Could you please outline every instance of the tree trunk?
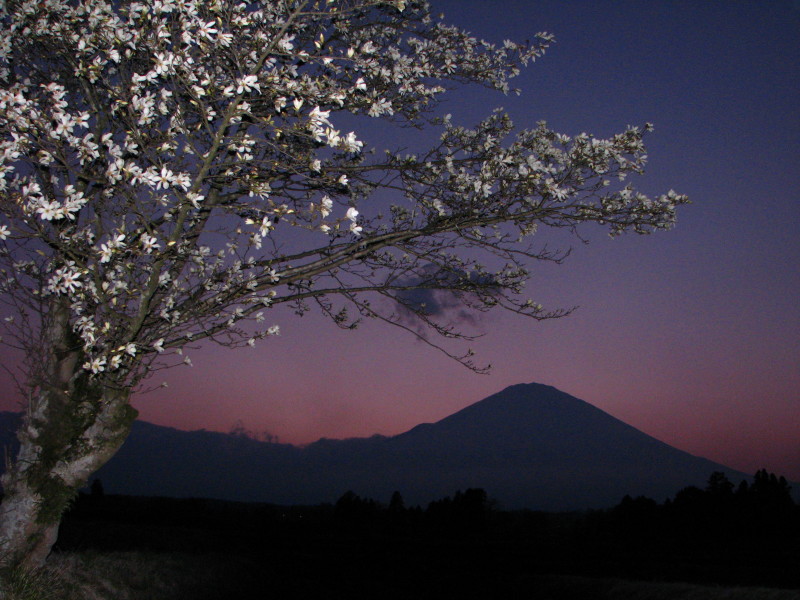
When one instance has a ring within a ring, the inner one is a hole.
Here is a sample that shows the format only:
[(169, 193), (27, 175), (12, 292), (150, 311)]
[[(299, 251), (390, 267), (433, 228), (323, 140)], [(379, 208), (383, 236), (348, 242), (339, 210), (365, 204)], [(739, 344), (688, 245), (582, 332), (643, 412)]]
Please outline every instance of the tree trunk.
[(17, 479), (10, 486), (6, 483), (7, 492), (0, 507), (2, 514), (0, 518), (0, 545), (2, 556), (2, 565), (6, 567), (32, 569), (42, 566), (57, 538), (59, 522), (39, 523), (38, 508), (41, 503), (41, 497), (22, 480)]
[(26, 413), (17, 434), (20, 446), (16, 460), (8, 466), (1, 480), (4, 494), (0, 509), (0, 566), (29, 569), (42, 566), (56, 540), (61, 517), (70, 503), (92, 475), (115, 454), (129, 434), (136, 412), (129, 404), (130, 389), (110, 387), (109, 383), (90, 378), (82, 366), (82, 350), (68, 322), (68, 308), (55, 304), (43, 327), (39, 371), (31, 384), (32, 391)]
[(36, 568), (43, 565), (57, 537), (61, 517), (81, 487), (87, 484), (89, 478), (115, 454), (127, 437), (137, 412), (128, 404), (128, 393), (105, 394), (99, 402), (106, 406), (87, 427), (76, 427), (72, 419), (41, 421), (27, 414), (18, 434), (21, 444), (17, 458), (2, 477), (4, 495), (0, 508), (0, 564), (9, 567)]

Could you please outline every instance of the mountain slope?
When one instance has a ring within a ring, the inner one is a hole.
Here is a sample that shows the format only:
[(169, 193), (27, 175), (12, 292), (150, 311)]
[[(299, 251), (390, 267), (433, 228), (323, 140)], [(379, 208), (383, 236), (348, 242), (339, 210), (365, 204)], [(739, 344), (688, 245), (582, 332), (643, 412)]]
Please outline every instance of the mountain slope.
[(468, 487), (482, 487), (505, 508), (560, 510), (607, 507), (616, 504), (625, 494), (649, 496), (661, 501), (688, 485), (703, 486), (713, 471), (724, 471), (736, 483), (746, 475), (674, 448), (647, 435), (583, 401), (541, 383), (514, 385), (433, 424), (422, 424), (398, 436), (319, 441), (304, 448), (281, 444), (267, 444), (231, 435), (204, 431), (186, 432), (139, 422), (117, 456), (98, 473), (107, 492), (182, 497), (194, 496), (287, 504), (311, 504), (334, 501), (346, 490), (387, 502), (393, 490), (399, 490), (408, 503), (425, 503)]
[[(397, 458), (416, 456), (417, 460), (405, 464), (400, 470), (410, 477), (408, 486), (448, 488), (479, 485), (511, 507), (561, 508), (565, 509), (606, 506), (617, 503), (625, 494), (649, 496), (661, 501), (687, 485), (704, 485), (711, 471), (724, 471), (737, 480), (744, 475), (723, 466), (676, 449), (647, 435), (583, 401), (549, 386), (528, 384), (512, 386), (432, 425), (421, 425), (389, 441), (398, 447)], [(425, 472), (424, 463), (438, 462), (438, 473)]]

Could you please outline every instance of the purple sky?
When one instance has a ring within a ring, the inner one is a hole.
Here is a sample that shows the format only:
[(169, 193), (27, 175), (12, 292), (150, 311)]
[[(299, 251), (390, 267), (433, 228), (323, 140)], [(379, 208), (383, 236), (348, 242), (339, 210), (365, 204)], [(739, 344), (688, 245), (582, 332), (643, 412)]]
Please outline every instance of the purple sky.
[[(650, 120), (657, 129), (648, 141), (650, 159), (647, 175), (634, 181), (645, 193), (658, 194), (673, 188), (694, 201), (679, 213), (679, 224), (672, 232), (610, 240), (601, 228), (583, 229), (588, 245), (572, 240), (573, 253), (564, 265), (535, 265), (528, 293), (547, 307), (580, 306), (570, 318), (540, 323), (500, 312), (483, 316), (476, 327), (486, 335), (472, 345), (480, 361), (494, 365), (491, 375), (476, 375), (423, 344), (387, 326), (367, 322), (356, 332), (343, 332), (315, 315), (300, 319), (278, 308), (270, 314), (283, 333), (252, 348), (231, 351), (213, 346), (190, 354), (195, 367), (163, 372), (149, 382), (154, 386), (166, 380), (170, 387), (135, 397), (143, 420), (185, 429), (228, 430), (239, 419), (251, 430), (269, 430), (284, 442), (303, 443), (318, 439), (400, 433), (421, 422), (436, 421), (511, 384), (535, 381), (555, 386), (672, 445), (747, 472), (764, 467), (800, 482), (800, 224), (797, 181), (800, 138), (798, 55), (800, 3), (787, 0), (723, 2), (532, 1), (446, 0), (432, 3), (449, 21), (491, 41), (524, 40), (541, 30), (556, 34), (557, 44), (514, 82), (523, 95), (506, 97), (481, 90), (461, 92), (446, 104), (455, 121), (472, 126), (494, 106), (504, 106), (519, 127), (531, 127), (541, 119), (562, 133), (611, 134)], [(6, 377), (0, 409), (14, 409), (16, 400)], [(367, 145), (383, 148), (387, 141), (365, 136)]]

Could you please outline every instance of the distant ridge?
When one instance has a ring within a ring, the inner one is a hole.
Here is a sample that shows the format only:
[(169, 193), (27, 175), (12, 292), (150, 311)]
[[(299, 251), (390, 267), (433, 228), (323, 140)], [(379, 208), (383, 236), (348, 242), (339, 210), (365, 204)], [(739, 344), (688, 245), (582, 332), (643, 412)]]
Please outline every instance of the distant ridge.
[[(98, 473), (107, 493), (215, 498), (283, 504), (315, 504), (334, 501), (347, 490), (385, 502), (396, 489), (400, 491), (408, 504), (422, 504), (470, 487), (482, 487), (506, 509), (525, 508), (544, 510), (573, 510), (616, 505), (624, 495), (643, 495), (662, 501), (688, 485), (704, 486), (711, 472), (722, 471), (735, 483), (750, 476), (667, 445), (589, 404), (550, 386), (534, 383), (511, 386), (432, 424), (421, 424), (397, 436), (332, 440), (324, 439), (302, 448), (284, 444), (270, 444), (228, 434), (204, 431), (187, 432), (137, 421), (131, 435), (115, 458)], [(17, 415), (0, 412), (0, 443), (9, 444)]]

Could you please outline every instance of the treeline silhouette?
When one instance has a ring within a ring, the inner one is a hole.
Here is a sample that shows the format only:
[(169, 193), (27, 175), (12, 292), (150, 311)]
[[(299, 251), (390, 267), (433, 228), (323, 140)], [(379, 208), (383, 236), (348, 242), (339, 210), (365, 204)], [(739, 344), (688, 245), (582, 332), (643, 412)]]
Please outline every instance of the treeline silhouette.
[(678, 492), (673, 500), (668, 500), (659, 506), (654, 500), (644, 497), (632, 498), (626, 495), (610, 514), (612, 521), (620, 531), (637, 534), (648, 531), (663, 530), (677, 530), (683, 535), (697, 536), (720, 540), (769, 538), (774, 541), (787, 540), (798, 535), (798, 508), (792, 498), (791, 489), (786, 479), (760, 469), (755, 475), (752, 484), (743, 481), (736, 487), (722, 472), (716, 472), (711, 475), (704, 490), (692, 485)]
[(755, 474), (752, 483), (743, 481), (736, 486), (721, 472), (712, 473), (704, 489), (693, 486), (682, 489), (674, 497), (660, 504), (649, 498), (627, 496), (613, 509), (586, 515), (586, 527), (594, 527), (599, 539), (617, 539), (618, 555), (628, 557), (631, 565), (644, 565), (647, 572), (657, 570), (656, 564), (671, 562), (687, 580), (709, 583), (728, 582), (744, 585), (767, 585), (800, 588), (800, 570), (796, 568), (800, 561), (800, 507), (793, 500), (790, 486), (784, 477), (761, 470)]
[(466, 489), (423, 506), (407, 506), (399, 490), (385, 503), (347, 491), (333, 504), (290, 507), (211, 500), (115, 496), (104, 494), (100, 482), (93, 483), (89, 494), (81, 494), (63, 523), (56, 550), (142, 550), (152, 552), (226, 553), (262, 559), (286, 569), (296, 568), (298, 559), (307, 568), (334, 579), (359, 565), (359, 575), (377, 578), (399, 569), (464, 576), (466, 581), (479, 573), (498, 581), (518, 581), (522, 575), (550, 574), (701, 583), (706, 584), (800, 588), (800, 507), (793, 501), (787, 480), (761, 469), (750, 482), (732, 483), (721, 473), (712, 473), (705, 488), (687, 487), (661, 504), (651, 498), (625, 496), (614, 508), (571, 513), (550, 513), (527, 510), (508, 511), (497, 505), (483, 488)]
[(471, 488), (464, 491), (457, 491), (453, 497), (447, 497), (431, 502), (425, 510), (418, 506), (407, 508), (399, 491), (394, 492), (387, 507), (373, 500), (361, 498), (350, 490), (335, 503), (332, 519), (336, 526), (341, 530), (362, 535), (370, 532), (375, 535), (400, 535), (412, 533), (465, 537), (488, 533), (491, 518), (496, 506), (489, 498), (485, 490), (478, 488)]

